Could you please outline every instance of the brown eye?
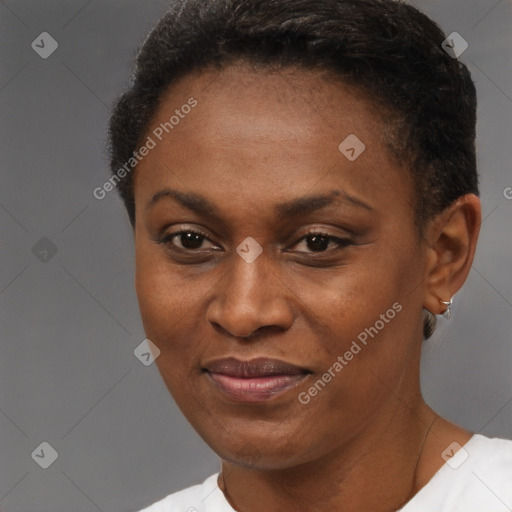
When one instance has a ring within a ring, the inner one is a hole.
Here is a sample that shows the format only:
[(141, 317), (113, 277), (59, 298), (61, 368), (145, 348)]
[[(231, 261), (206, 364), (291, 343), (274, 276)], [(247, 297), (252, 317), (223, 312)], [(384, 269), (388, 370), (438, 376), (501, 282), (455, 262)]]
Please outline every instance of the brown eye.
[(171, 247), (183, 250), (196, 251), (200, 249), (206, 249), (203, 246), (204, 242), (209, 240), (206, 236), (201, 233), (193, 231), (182, 231), (168, 234), (161, 239), (160, 243)]
[(334, 250), (343, 248), (351, 244), (350, 240), (337, 237), (323, 233), (310, 233), (299, 240), (298, 246), (302, 245), (307, 250), (299, 250), (296, 252), (315, 253), (319, 253), (326, 252), (331, 246)]
[(330, 240), (328, 237), (315, 235), (311, 235), (306, 238), (306, 247), (314, 252), (322, 252), (328, 249)]
[(179, 234), (175, 237), (179, 240), (183, 248), (192, 250), (201, 248), (204, 240), (203, 236), (197, 233), (189, 232), (184, 232)]

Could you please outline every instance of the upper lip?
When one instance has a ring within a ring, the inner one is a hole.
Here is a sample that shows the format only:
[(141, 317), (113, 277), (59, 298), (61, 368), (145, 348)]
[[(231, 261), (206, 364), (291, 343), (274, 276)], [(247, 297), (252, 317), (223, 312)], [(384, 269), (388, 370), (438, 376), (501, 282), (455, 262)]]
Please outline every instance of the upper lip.
[(311, 372), (307, 369), (299, 367), (281, 360), (266, 358), (257, 358), (245, 361), (232, 357), (227, 358), (212, 360), (204, 366), (204, 370), (212, 373), (216, 373), (239, 378), (253, 378), (277, 375), (297, 375)]

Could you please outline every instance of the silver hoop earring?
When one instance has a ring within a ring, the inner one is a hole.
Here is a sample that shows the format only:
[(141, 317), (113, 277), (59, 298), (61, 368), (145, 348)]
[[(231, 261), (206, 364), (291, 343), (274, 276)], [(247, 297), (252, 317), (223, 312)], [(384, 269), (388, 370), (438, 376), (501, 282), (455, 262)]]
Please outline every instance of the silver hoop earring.
[(440, 300), (440, 303), (446, 305), (447, 307), (448, 308), (444, 311), (443, 316), (448, 319), (451, 317), (451, 309), (450, 309), (453, 303), (453, 298), (452, 298), (448, 301), (446, 301)]

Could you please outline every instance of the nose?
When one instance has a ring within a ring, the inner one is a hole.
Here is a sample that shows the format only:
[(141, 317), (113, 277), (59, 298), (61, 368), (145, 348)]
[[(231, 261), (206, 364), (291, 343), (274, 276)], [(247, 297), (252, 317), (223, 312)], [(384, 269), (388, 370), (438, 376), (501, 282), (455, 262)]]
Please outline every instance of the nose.
[(216, 328), (236, 338), (252, 339), (258, 332), (276, 329), (281, 330), (287, 330), (293, 323), (292, 297), (293, 293), (286, 284), (276, 265), (263, 253), (255, 261), (248, 263), (237, 254), (233, 255), (230, 270), (216, 287), (214, 298), (210, 303), (207, 312), (207, 320)]

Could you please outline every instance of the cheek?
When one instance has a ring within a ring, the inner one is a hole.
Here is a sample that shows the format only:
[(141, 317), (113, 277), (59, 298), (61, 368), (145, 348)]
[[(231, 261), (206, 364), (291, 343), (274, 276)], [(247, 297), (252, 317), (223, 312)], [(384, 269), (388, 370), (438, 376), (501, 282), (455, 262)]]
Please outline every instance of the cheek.
[(190, 346), (185, 337), (179, 334), (187, 331), (193, 323), (193, 309), (202, 293), (201, 281), (197, 280), (193, 283), (186, 280), (177, 272), (171, 270), (169, 261), (161, 254), (158, 246), (153, 247), (136, 242), (136, 265), (135, 284), (139, 305), (142, 320), (147, 337), (153, 341), (163, 353), (185, 350)]
[(190, 285), (184, 286), (183, 281), (176, 278), (176, 274), (168, 270), (168, 262), (162, 264), (142, 252), (137, 255), (135, 281), (141, 317), (146, 336), (160, 349), (160, 354), (155, 363), (168, 390), (188, 418), (188, 408), (200, 407), (201, 404), (193, 406), (201, 397), (194, 389), (196, 380), (191, 378), (191, 372), (199, 371), (195, 366), (198, 347), (198, 336), (194, 334), (197, 324), (193, 309), (198, 300), (196, 294), (191, 291)]
[[(400, 258), (386, 258), (379, 249), (375, 248), (345, 267), (334, 269), (332, 272), (314, 275), (312, 279), (307, 279), (302, 276), (295, 280), (296, 293), (300, 296), (302, 305), (301, 313), (313, 330), (323, 329), (322, 336), (328, 344), (329, 348), (337, 353), (341, 350), (350, 348), (350, 341), (378, 322), (379, 331), (389, 330), (389, 325), (397, 323), (400, 319), (393, 308), (393, 303), (398, 302), (403, 306), (410, 287), (406, 283), (413, 273), (412, 269), (407, 270), (407, 263)], [(384, 319), (379, 318), (384, 314)]]
[(418, 329), (421, 298), (417, 284), (420, 269), (412, 247), (398, 251), (392, 248), (387, 252), (381, 248), (368, 250), (366, 255), (353, 265), (340, 269), (324, 280), (302, 286), (303, 307), (302, 314), (314, 332), (321, 334), (315, 337), (323, 342), (318, 345), (316, 354), (321, 354), (322, 368), (320, 373), (331, 371), (331, 379), (328, 386), (332, 393), (322, 393), (325, 407), (334, 407), (339, 400), (353, 406), (355, 410), (367, 409), (385, 393), (383, 381), (394, 387), (408, 363), (411, 347), (416, 346), (420, 333)]

